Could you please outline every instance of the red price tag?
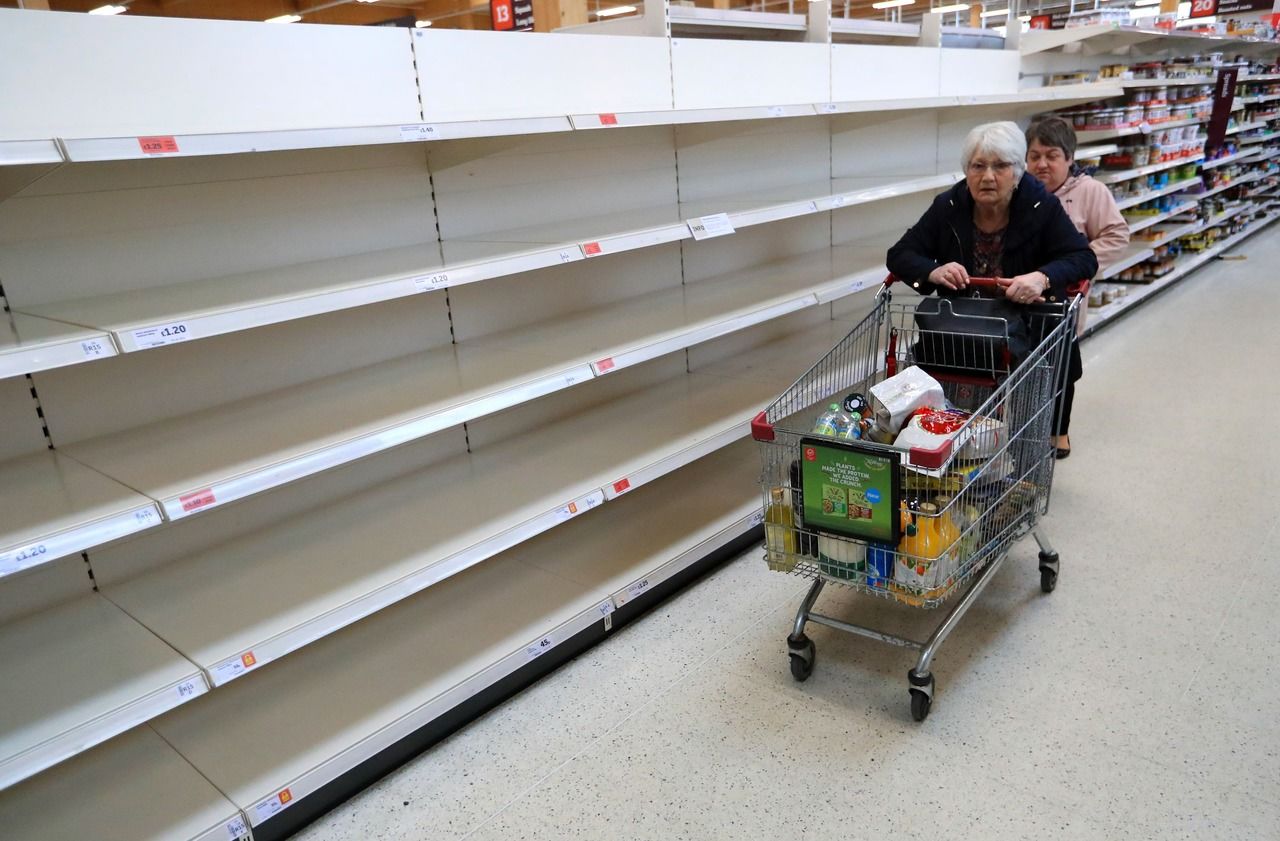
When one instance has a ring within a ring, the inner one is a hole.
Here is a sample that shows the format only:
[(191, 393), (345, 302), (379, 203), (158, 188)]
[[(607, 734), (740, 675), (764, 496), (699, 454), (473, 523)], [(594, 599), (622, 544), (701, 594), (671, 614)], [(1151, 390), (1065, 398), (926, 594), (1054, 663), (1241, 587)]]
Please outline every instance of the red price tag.
[(618, 125), (618, 120), (615, 113), (599, 113), (599, 118), (601, 125), (609, 125), (614, 126)]
[(213, 505), (216, 501), (214, 493), (211, 489), (206, 489), (180, 497), (180, 501), (183, 511), (189, 512)]
[(137, 138), (141, 151), (146, 154), (158, 154), (175, 153), (179, 152), (179, 147), (174, 136), (152, 136), (150, 137), (139, 137)]
[(630, 484), (629, 479), (623, 479), (614, 483), (613, 488), (616, 494), (620, 494), (630, 489)]
[(613, 358), (606, 358), (598, 362), (596, 366), (598, 373), (605, 373), (615, 368), (616, 364)]
[(583, 253), (587, 256), (595, 256), (602, 253), (602, 248), (599, 242), (591, 242), (583, 245)]

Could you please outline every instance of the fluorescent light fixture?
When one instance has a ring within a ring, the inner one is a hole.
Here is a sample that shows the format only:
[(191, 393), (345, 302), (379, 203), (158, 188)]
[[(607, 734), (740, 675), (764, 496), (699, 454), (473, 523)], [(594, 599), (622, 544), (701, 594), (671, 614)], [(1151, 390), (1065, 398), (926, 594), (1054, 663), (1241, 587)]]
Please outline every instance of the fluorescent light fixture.
[(417, 20), (414, 25), (418, 28), (427, 28), (433, 25), (431, 20)]
[(126, 7), (122, 5), (109, 5), (111, 4), (94, 8), (87, 13), (93, 15), (116, 15), (121, 14), (127, 11)]
[(1134, 5), (1135, 7), (1154, 6), (1158, 6), (1161, 4), (1161, 0), (1135, 0)]
[(264, 20), (268, 23), (293, 23), (301, 21), (301, 16), (296, 14), (287, 14), (271, 18)]
[(970, 4), (966, 3), (957, 3), (949, 5), (941, 6), (933, 8), (930, 11), (934, 13), (946, 13), (966, 11), (970, 8)]
[(597, 17), (604, 18), (620, 15), (629, 14), (637, 11), (637, 7), (632, 5), (622, 5), (598, 10), (592, 13)]
[(1005, 7), (1005, 9), (986, 11), (981, 12), (980, 18), (985, 19), (994, 17), (1007, 16), (1009, 13), (1009, 9)]
[(914, 5), (915, 0), (883, 0), (872, 4), (872, 8), (879, 10), (907, 6)]
[(379, 0), (357, 0), (358, 3), (371, 4), (379, 2)]

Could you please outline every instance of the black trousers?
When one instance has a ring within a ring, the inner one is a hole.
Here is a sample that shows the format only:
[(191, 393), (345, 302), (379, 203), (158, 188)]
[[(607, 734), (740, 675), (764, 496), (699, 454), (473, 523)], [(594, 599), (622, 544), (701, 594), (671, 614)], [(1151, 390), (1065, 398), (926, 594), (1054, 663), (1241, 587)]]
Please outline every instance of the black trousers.
[(1075, 384), (1082, 375), (1082, 360), (1079, 348), (1079, 340), (1073, 330), (1069, 350), (1066, 361), (1068, 367), (1064, 393), (1061, 401), (1055, 408), (1053, 427), (1055, 436), (1063, 436), (1068, 435), (1075, 391)]

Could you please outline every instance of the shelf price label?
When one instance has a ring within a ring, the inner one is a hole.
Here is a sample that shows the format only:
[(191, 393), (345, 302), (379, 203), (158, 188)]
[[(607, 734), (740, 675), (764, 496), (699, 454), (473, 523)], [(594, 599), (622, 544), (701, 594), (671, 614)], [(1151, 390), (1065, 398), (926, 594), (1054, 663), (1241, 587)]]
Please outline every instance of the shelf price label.
[(246, 820), (243, 816), (237, 816), (225, 824), (230, 841), (239, 841), (249, 836), (249, 831)]
[(160, 520), (159, 516), (153, 507), (147, 507), (134, 513), (135, 522), (141, 527), (146, 528), (158, 524)]
[(441, 272), (439, 273), (418, 276), (413, 278), (413, 282), (418, 292), (430, 291), (441, 288), (449, 284), (449, 273)]
[(733, 234), (735, 230), (729, 218), (727, 213), (720, 213), (687, 222), (694, 240), (703, 240)]
[(179, 152), (179, 146), (174, 136), (138, 136), (137, 141), (142, 152), (147, 155), (170, 154)]
[(285, 788), (267, 800), (258, 804), (255, 808), (259, 824), (260, 823), (277, 814), (293, 801), (293, 796), (289, 788)]
[(650, 582), (647, 577), (628, 585), (626, 592), (629, 600), (635, 599), (650, 588)]
[(612, 599), (610, 598), (598, 605), (597, 610), (602, 617), (607, 616), (614, 612), (616, 608)]
[(176, 322), (132, 331), (132, 338), (139, 349), (155, 348), (188, 340), (194, 337), (189, 325), (184, 322)]
[(256, 666), (258, 662), (253, 652), (251, 651), (225, 661), (213, 667), (210, 671), (216, 685), (222, 685), (229, 681), (242, 675)]
[(587, 257), (597, 256), (603, 253), (601, 244), (598, 242), (589, 242), (582, 245), (581, 249), (584, 256)]
[(833, 103), (821, 103), (816, 106), (819, 114), (833, 114), (837, 112), (837, 106)]
[(562, 264), (575, 261), (581, 259), (583, 255), (583, 249), (579, 247), (577, 256), (572, 250), (563, 250), (559, 252), (559, 257)]
[(413, 125), (403, 125), (399, 127), (400, 138), (402, 142), (416, 142), (433, 140), (438, 139), (439, 135), (435, 126), (428, 124), (415, 124)]
[(772, 117), (783, 117), (785, 114), (785, 108), (781, 106), (769, 106), (767, 109), (767, 113)]
[(554, 639), (550, 636), (546, 636), (530, 646), (527, 646), (525, 652), (530, 662), (539, 657), (554, 647)]
[(598, 115), (599, 121), (602, 126), (618, 126), (618, 119), (616, 113), (600, 113)]
[(210, 507), (215, 505), (217, 501), (214, 492), (211, 488), (207, 488), (185, 495), (179, 497), (179, 502), (184, 512), (188, 513)]
[(95, 340), (80, 341), (80, 347), (85, 358), (97, 358), (106, 355), (107, 348), (103, 340)]
[(557, 522), (564, 522), (597, 507), (603, 503), (604, 499), (603, 493), (598, 490), (579, 499), (572, 501), (556, 510), (556, 516)]
[(194, 697), (199, 694), (200, 686), (199, 680), (194, 678), (182, 682), (177, 685), (174, 690), (180, 702), (184, 702)]
[(612, 487), (615, 494), (620, 495), (631, 489), (631, 484), (629, 478), (625, 478), (615, 482)]
[(748, 520), (749, 527), (755, 527), (761, 525), (764, 520), (764, 513), (762, 509), (753, 513)]
[(613, 357), (608, 357), (593, 364), (597, 375), (606, 373), (616, 368), (616, 363)]

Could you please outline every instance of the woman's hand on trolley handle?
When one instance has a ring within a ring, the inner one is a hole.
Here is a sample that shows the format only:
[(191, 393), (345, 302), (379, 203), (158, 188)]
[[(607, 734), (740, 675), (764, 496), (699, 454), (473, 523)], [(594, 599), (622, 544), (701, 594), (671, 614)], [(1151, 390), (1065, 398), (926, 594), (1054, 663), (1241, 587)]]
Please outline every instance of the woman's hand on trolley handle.
[(928, 276), (928, 280), (934, 284), (955, 290), (962, 290), (968, 286), (969, 276), (965, 266), (957, 262), (949, 262), (933, 270)]
[(1013, 302), (1022, 304), (1045, 303), (1044, 293), (1049, 287), (1049, 281), (1047, 275), (1037, 271), (1009, 278), (996, 278), (996, 282), (1003, 291), (1006, 298)]

